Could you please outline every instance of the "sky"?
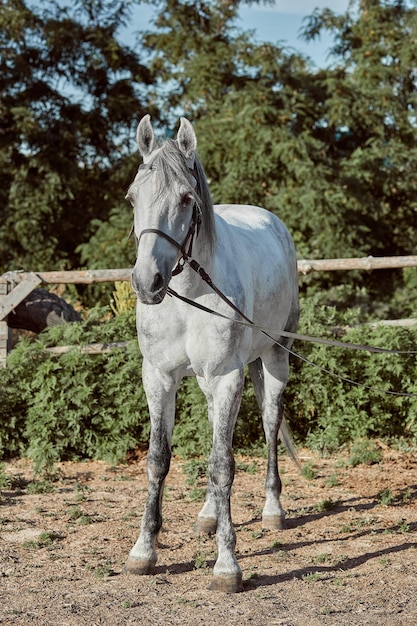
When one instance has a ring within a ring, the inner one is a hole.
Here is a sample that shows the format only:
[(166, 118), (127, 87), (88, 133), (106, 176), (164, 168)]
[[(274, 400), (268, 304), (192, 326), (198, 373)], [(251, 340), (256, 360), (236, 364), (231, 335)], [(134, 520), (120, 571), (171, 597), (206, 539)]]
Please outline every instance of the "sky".
[[(330, 37), (325, 37), (314, 42), (306, 43), (299, 38), (299, 33), (305, 17), (312, 14), (315, 8), (321, 9), (327, 7), (331, 9), (336, 13), (342, 13), (346, 11), (350, 0), (275, 0), (274, 6), (258, 4), (250, 6), (242, 6), (239, 11), (239, 19), (237, 26), (244, 30), (255, 31), (254, 35), (256, 42), (268, 41), (272, 43), (292, 47), (296, 51), (308, 55), (317, 66), (322, 66), (326, 64), (328, 50), (331, 44)], [(152, 7), (142, 5), (136, 9), (131, 25), (125, 30), (126, 43), (130, 43), (135, 31), (148, 29), (151, 25), (150, 21), (152, 13)]]
[(307, 43), (299, 38), (299, 33), (305, 18), (313, 13), (316, 8), (322, 9), (326, 7), (337, 13), (344, 13), (348, 8), (349, 0), (275, 0), (275, 6), (255, 5), (243, 7), (239, 10), (240, 18), (239, 25), (245, 30), (256, 30), (255, 39), (259, 41), (266, 41), (292, 47), (298, 52), (302, 52), (310, 57), (316, 65), (323, 66), (326, 62), (331, 41), (330, 37), (323, 37), (319, 40)]

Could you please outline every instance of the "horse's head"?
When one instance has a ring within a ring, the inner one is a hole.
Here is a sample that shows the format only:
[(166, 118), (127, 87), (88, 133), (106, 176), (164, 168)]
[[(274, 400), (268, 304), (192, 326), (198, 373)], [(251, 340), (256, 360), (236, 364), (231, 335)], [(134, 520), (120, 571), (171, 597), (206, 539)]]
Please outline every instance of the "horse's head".
[(182, 254), (181, 249), (190, 237), (197, 213), (198, 196), (196, 192), (197, 181), (194, 169), (197, 141), (192, 125), (188, 120), (182, 118), (176, 141), (168, 140), (161, 147), (157, 146), (149, 115), (145, 115), (139, 123), (137, 131), (137, 142), (143, 161), (133, 182), (128, 191), (127, 197), (133, 206), (134, 214), (134, 229), (137, 242), (137, 257), (132, 276), (132, 285), (140, 301), (145, 304), (158, 304), (164, 299), (173, 270), (179, 258)]

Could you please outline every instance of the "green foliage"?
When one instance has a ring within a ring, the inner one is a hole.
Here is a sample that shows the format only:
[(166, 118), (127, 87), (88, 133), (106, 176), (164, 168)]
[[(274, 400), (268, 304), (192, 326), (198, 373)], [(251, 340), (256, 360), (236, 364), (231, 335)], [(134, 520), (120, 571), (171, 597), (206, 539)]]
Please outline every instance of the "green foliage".
[[(332, 65), (317, 70), (305, 56), (278, 44), (256, 42), (251, 32), (242, 32), (238, 25), (239, 2), (225, 3), (221, 0), (155, 0), (156, 18), (151, 31), (139, 31), (134, 50), (120, 42), (121, 28), (127, 24), (136, 1), (127, 2), (77, 0), (64, 6), (54, 0), (5, 0), (0, 6), (0, 130), (0, 198), (3, 211), (0, 233), (0, 269), (44, 269), (85, 266), (92, 268), (131, 266), (134, 256), (133, 242), (126, 241), (132, 217), (122, 197), (138, 166), (132, 130), (145, 112), (150, 112), (161, 132), (171, 135), (182, 113), (195, 122), (200, 152), (216, 202), (246, 202), (263, 205), (286, 221), (296, 241), (299, 256), (307, 258), (412, 254), (417, 243), (414, 225), (417, 197), (414, 175), (417, 166), (416, 85), (414, 73), (416, 54), (417, 11), (413, 3), (394, 0), (352, 1), (351, 9), (340, 16), (329, 9), (315, 11), (305, 23), (303, 37), (313, 40), (326, 32), (333, 36)], [(302, 293), (323, 292), (329, 304), (357, 305), (383, 318), (385, 313), (411, 315), (413, 306), (408, 294), (412, 282), (404, 271), (364, 274), (325, 273), (302, 280)], [(79, 288), (85, 302), (109, 301), (106, 287)], [(139, 22), (134, 29), (149, 28)]]
[(381, 451), (373, 441), (359, 439), (353, 443), (350, 451), (350, 455), (348, 463), (354, 467), (360, 464), (370, 465), (382, 462), (382, 455)]
[(137, 54), (119, 41), (119, 31), (132, 12), (132, 3), (106, 1), (94, 2), (83, 0), (63, 4), (54, 0), (3, 0), (0, 5), (0, 197), (2, 208), (2, 222), (0, 228), (0, 272), (23, 267), (32, 270), (78, 266), (80, 261), (78, 246), (88, 240), (98, 227), (95, 220), (106, 221), (111, 211), (124, 204), (123, 193), (133, 172), (130, 154), (132, 148), (130, 132), (132, 121), (147, 108), (144, 87), (150, 80), (149, 69), (143, 65)]
[[(313, 40), (326, 31), (334, 37), (332, 66), (317, 70), (301, 54), (272, 43), (255, 44), (251, 33), (242, 33), (236, 25), (238, 3), (225, 4), (219, 0), (208, 0), (191, 5), (185, 0), (162, 0), (155, 30), (144, 37), (144, 45), (149, 49), (155, 74), (161, 82), (170, 80), (170, 88), (161, 105), (167, 116), (180, 108), (195, 122), (200, 155), (211, 183), (212, 194), (216, 202), (260, 204), (280, 216), (293, 234), (300, 258), (322, 258), (413, 254), (417, 242), (414, 228), (417, 194), (413, 179), (417, 164), (416, 83), (413, 69), (417, 61), (417, 50), (409, 41), (417, 34), (417, 12), (413, 3), (379, 0), (371, 2), (353, 1), (350, 10), (340, 16), (329, 9), (314, 12), (306, 23), (304, 37)], [(410, 303), (402, 297), (404, 282), (400, 272), (360, 275), (361, 287), (367, 289), (366, 308), (380, 313), (382, 306), (401, 311), (392, 301), (397, 291), (407, 311)], [(327, 273), (304, 281), (305, 288), (325, 291), (341, 282), (339, 274)], [(359, 280), (352, 272), (341, 279), (353, 289)]]
[[(89, 318), (83, 323), (55, 327), (44, 333), (33, 343), (21, 342), (10, 354), (7, 369), (0, 372), (2, 388), (8, 390), (8, 405), (1, 404), (3, 415), (0, 432), (1, 456), (25, 454), (34, 459), (36, 469), (45, 469), (60, 459), (97, 458), (118, 462), (140, 441), (146, 441), (149, 432), (147, 406), (141, 383), (141, 360), (135, 337), (134, 314), (122, 314), (103, 323), (103, 315), (108, 315), (108, 310), (98, 308), (91, 311)], [(76, 347), (95, 342), (124, 341), (128, 342), (126, 350), (116, 349), (108, 353), (92, 355), (83, 353)], [(58, 356), (44, 351), (51, 345), (74, 345), (73, 350)]]
[[(212, 432), (208, 420), (206, 399), (199, 387), (195, 378), (187, 378), (182, 382), (177, 397), (177, 420), (173, 437), (173, 447), (176, 454), (186, 458), (203, 454), (206, 456), (210, 453), (212, 441)], [(245, 450), (258, 448), (264, 441), (263, 429), (259, 410), (252, 385), (248, 374), (246, 374), (245, 385), (240, 409), (234, 433), (234, 448)]]
[[(85, 322), (54, 327), (43, 333), (33, 342), (21, 341), (9, 355), (7, 368), (0, 371), (2, 393), (0, 431), (0, 457), (27, 455), (34, 460), (36, 468), (46, 470), (60, 459), (97, 458), (119, 462), (139, 442), (148, 440), (150, 426), (146, 399), (141, 382), (141, 356), (137, 346), (133, 311), (111, 317), (107, 308), (95, 307)], [(296, 342), (294, 349), (301, 354), (304, 360), (293, 357), (290, 379), (286, 394), (289, 422), (296, 439), (324, 453), (335, 452), (344, 445), (352, 444), (350, 462), (378, 462), (378, 449), (369, 440), (380, 438), (416, 443), (417, 437), (417, 397), (385, 394), (388, 390), (416, 394), (417, 367), (415, 355), (370, 354), (360, 351)], [(312, 299), (302, 302), (301, 333), (331, 338), (336, 333), (347, 341), (405, 350), (416, 349), (417, 328), (346, 326), (356, 319), (356, 310), (341, 314), (334, 308), (320, 306)], [(195, 379), (187, 378), (182, 382), (177, 399), (177, 416), (173, 440), (173, 452), (187, 459), (209, 454), (211, 446), (211, 431), (207, 417), (206, 401)], [(247, 379), (234, 439), (235, 449), (258, 449), (263, 437), (261, 421), (251, 385)], [(79, 349), (83, 345), (96, 342), (104, 343), (127, 340), (127, 350), (115, 349), (107, 353), (90, 355)], [(72, 350), (58, 356), (45, 350), (54, 345), (74, 346)], [(312, 469), (307, 467), (304, 474), (313, 479)], [(360, 386), (350, 383), (348, 379), (358, 382)]]
[[(373, 354), (362, 351), (295, 342), (294, 349), (315, 365), (292, 358), (292, 370), (286, 396), (292, 430), (309, 445), (322, 451), (335, 452), (342, 445), (359, 438), (396, 437), (415, 438), (417, 434), (416, 412), (417, 408), (417, 398), (412, 396), (390, 395), (387, 391), (413, 394), (417, 392), (416, 380), (417, 370), (416, 355)], [(387, 348), (414, 351), (417, 343), (417, 327), (404, 328), (385, 326), (374, 328), (370, 325), (346, 326), (355, 321), (355, 310), (342, 314), (334, 308), (321, 306), (313, 299), (302, 302), (301, 326), (300, 331), (306, 334), (330, 338), (337, 338), (350, 343), (371, 345)], [(355, 381), (359, 386), (348, 381)]]
[(395, 501), (395, 497), (391, 490), (387, 488), (384, 488), (378, 495), (378, 500), (380, 504), (387, 506), (391, 504)]
[(7, 474), (6, 470), (5, 472), (6, 464), (4, 463), (0, 463), (0, 490), (4, 490), (9, 488), (11, 487), (13, 483), (13, 479), (11, 475)]

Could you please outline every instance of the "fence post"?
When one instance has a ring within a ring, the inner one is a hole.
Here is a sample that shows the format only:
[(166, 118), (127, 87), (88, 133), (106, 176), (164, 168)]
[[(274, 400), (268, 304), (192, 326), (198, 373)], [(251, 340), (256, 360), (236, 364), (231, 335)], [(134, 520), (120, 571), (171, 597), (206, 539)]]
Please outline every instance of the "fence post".
[[(7, 355), (11, 348), (12, 340), (12, 331), (8, 326), (7, 317), (4, 320), (0, 321), (0, 367), (6, 367), (6, 363)], [(9, 281), (3, 277), (0, 277), (0, 300), (9, 293), (11, 289), (11, 285)]]

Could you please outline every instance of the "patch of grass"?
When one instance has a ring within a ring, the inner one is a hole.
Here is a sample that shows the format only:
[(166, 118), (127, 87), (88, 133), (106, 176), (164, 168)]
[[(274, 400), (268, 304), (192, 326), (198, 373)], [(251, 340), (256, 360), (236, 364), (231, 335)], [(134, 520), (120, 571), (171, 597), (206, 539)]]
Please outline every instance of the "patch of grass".
[(13, 483), (13, 479), (11, 475), (7, 474), (5, 470), (6, 466), (7, 467), (5, 463), (1, 463), (0, 466), (0, 490), (5, 489), (10, 489)]
[(349, 557), (346, 555), (341, 554), (333, 558), (333, 565), (338, 565), (341, 563), (342, 563), (348, 559)]
[(99, 579), (107, 578), (113, 574), (113, 569), (108, 565), (100, 565), (95, 568), (94, 573)]
[(197, 502), (204, 501), (206, 497), (206, 492), (208, 491), (204, 488), (195, 488), (190, 491), (187, 495), (187, 500), (190, 501)]
[(402, 533), (406, 533), (410, 532), (410, 526), (404, 519), (403, 521), (398, 528), (398, 532)]
[(69, 517), (72, 522), (76, 522), (79, 525), (87, 525), (93, 523), (92, 517), (86, 513), (78, 506), (74, 506), (69, 509), (68, 514)]
[(236, 472), (239, 471), (245, 472), (251, 475), (255, 475), (257, 472), (257, 466), (255, 462), (247, 463), (245, 463), (241, 461), (237, 461), (235, 466)]
[(193, 459), (183, 465), (183, 472), (187, 475), (187, 479), (186, 483), (192, 486), (196, 485), (198, 478), (208, 477), (208, 465), (207, 460), (201, 459)]
[(137, 511), (133, 509), (131, 509), (128, 513), (124, 514), (121, 519), (126, 522), (126, 521), (130, 521), (130, 520), (138, 517), (139, 515)]
[(335, 610), (328, 606), (327, 606), (320, 608), (319, 614), (324, 615), (322, 616), (331, 615), (334, 611)]
[(98, 579), (104, 579), (114, 574), (114, 571), (110, 563), (105, 562), (101, 564), (95, 565), (88, 563), (85, 567), (86, 570), (93, 573)]
[(206, 553), (202, 552), (198, 552), (194, 557), (194, 568), (196, 569), (207, 570), (208, 568), (207, 557)]
[(53, 533), (43, 532), (38, 535), (37, 539), (26, 541), (22, 543), (22, 547), (26, 549), (40, 549), (46, 547), (51, 546), (55, 537)]
[(334, 487), (338, 485), (339, 483), (339, 481), (337, 473), (333, 473), (326, 479), (325, 483), (326, 487)]
[(319, 512), (324, 512), (332, 510), (337, 507), (338, 503), (338, 501), (334, 501), (330, 498), (326, 499), (325, 499), (320, 502), (315, 506), (315, 510)]
[(401, 500), (402, 503), (405, 504), (410, 504), (413, 498), (411, 488), (408, 487), (404, 492), (402, 495)]
[(356, 520), (355, 525), (359, 528), (368, 527), (374, 525), (378, 523), (378, 519), (376, 517), (370, 516), (366, 516), (364, 517), (360, 517), (360, 518)]
[(308, 480), (313, 480), (317, 477), (317, 473), (312, 462), (308, 462), (302, 467), (301, 471), (301, 475)]
[(382, 460), (382, 452), (373, 441), (365, 439), (360, 439), (352, 444), (348, 464), (354, 467), (361, 464), (370, 465), (380, 463)]
[(56, 492), (56, 488), (50, 480), (38, 480), (32, 481), (28, 484), (27, 489), (27, 493), (31, 495), (52, 493)]
[(80, 507), (76, 506), (69, 508), (68, 514), (69, 518), (74, 521), (78, 519), (84, 515), (84, 513)]
[(132, 608), (132, 602), (127, 600), (123, 600), (121, 603), (121, 607), (124, 609), (128, 609)]
[(346, 523), (340, 528), (339, 532), (342, 533), (348, 533), (352, 532), (352, 526), (350, 523)]
[(377, 498), (379, 503), (383, 505), (387, 506), (391, 504), (395, 501), (395, 497), (391, 490), (389, 488), (385, 488), (387, 489), (383, 489), (378, 495)]
[(330, 556), (328, 553), (323, 553), (318, 555), (314, 558), (314, 562), (317, 564), (325, 563), (329, 561), (331, 557)]
[(118, 481), (120, 481), (125, 482), (134, 480), (135, 479), (131, 476), (126, 474), (121, 474), (116, 477), (117, 482)]
[(259, 539), (263, 537), (263, 530), (260, 530), (256, 531), (252, 531), (250, 536), (251, 536), (252, 539)]

